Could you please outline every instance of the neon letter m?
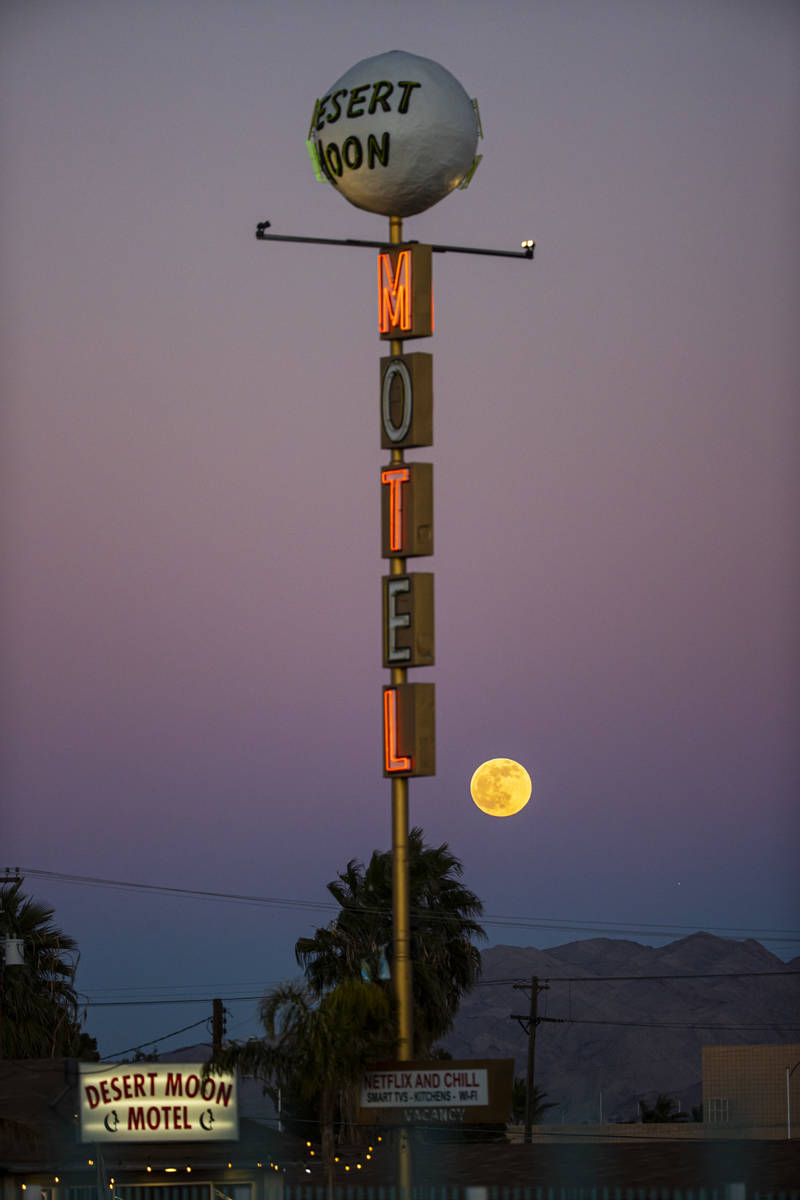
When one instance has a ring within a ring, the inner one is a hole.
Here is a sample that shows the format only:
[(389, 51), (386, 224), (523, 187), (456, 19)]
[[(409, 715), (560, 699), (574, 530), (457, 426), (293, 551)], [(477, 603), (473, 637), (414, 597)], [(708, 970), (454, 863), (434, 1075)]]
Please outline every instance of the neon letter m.
[(395, 329), (407, 331), (411, 328), (412, 308), (412, 270), (410, 250), (403, 250), (398, 254), (396, 272), (392, 270), (391, 255), (384, 253), (378, 255), (379, 304), (379, 331), (383, 334)]

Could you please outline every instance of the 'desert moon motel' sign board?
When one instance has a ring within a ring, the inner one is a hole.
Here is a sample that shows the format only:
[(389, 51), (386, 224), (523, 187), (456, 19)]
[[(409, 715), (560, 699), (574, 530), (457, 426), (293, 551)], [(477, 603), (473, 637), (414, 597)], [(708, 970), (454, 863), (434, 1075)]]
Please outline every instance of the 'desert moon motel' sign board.
[(449, 1060), (399, 1063), (375, 1066), (362, 1075), (357, 1122), (363, 1124), (384, 1124), (443, 1123), (463, 1125), (506, 1122), (510, 1114), (514, 1065), (514, 1059), (484, 1059), (461, 1061)]
[(80, 1063), (80, 1109), (81, 1141), (86, 1142), (192, 1142), (218, 1140), (232, 1141), (239, 1140), (236, 1075), (219, 1073), (203, 1077), (203, 1063), (145, 1063), (104, 1065), (93, 1063)]

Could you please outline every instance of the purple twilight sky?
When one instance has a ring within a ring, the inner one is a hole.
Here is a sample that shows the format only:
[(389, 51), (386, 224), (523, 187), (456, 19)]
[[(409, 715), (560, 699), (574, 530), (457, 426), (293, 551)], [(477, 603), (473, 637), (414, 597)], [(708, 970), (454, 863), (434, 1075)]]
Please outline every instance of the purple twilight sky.
[[(2, 127), (3, 761), (0, 866), (295, 901), (246, 905), (26, 878), (82, 947), (78, 986), (95, 1001), (249, 995), (296, 975), (293, 942), (327, 920), (325, 885), (346, 862), (390, 845), (390, 791), (380, 769), (380, 608), (378, 358), (374, 251), (255, 242), (259, 219), (285, 234), (384, 239), (387, 220), (355, 209), (314, 177), (303, 145), (315, 98), (358, 60), (396, 47), (441, 61), (481, 103), (484, 159), (471, 186), (404, 224), (411, 239), (511, 249), (535, 237), (536, 261), (435, 255), (436, 336), (419, 348), (434, 353), (435, 447), (436, 535), (436, 615), (436, 681), (438, 775), (411, 783), (411, 821), (453, 848), (485, 905), (490, 944), (555, 945), (602, 929), (656, 943), (696, 929), (753, 933), (786, 959), (798, 952), (798, 246), (800, 9), (780, 0), (573, 0), (324, 4), (259, 0), (5, 0), (0, 17)], [(203, 1017), (203, 1005), (92, 1007), (87, 1024), (107, 1055)], [(467, 794), (473, 768), (492, 755), (517, 758), (533, 775), (534, 799), (520, 815), (501, 821), (480, 813)], [(253, 1028), (253, 1002), (235, 1004), (229, 1031), (240, 1036)]]

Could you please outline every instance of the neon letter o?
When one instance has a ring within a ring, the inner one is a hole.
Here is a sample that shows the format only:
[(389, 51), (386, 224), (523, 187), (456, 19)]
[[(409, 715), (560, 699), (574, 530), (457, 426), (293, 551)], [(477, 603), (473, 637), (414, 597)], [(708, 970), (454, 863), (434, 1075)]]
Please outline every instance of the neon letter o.
[[(408, 433), (411, 424), (413, 408), (413, 389), (410, 373), (405, 363), (400, 359), (392, 359), (384, 375), (381, 400), (382, 406), (382, 421), (384, 430), (388, 438), (393, 442), (401, 442)], [(403, 399), (402, 418), (399, 426), (394, 425), (391, 418), (391, 407), (390, 403), (392, 382), (395, 375), (399, 376), (402, 385)]]

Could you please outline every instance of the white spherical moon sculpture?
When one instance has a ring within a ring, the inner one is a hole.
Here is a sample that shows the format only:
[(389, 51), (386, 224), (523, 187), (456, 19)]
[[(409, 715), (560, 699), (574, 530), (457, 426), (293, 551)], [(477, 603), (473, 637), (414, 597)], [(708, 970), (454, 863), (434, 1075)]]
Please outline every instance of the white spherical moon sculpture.
[(444, 198), (464, 180), (475, 159), (479, 128), (476, 110), (465, 90), (450, 72), (432, 60), (399, 50), (364, 59), (351, 68), (317, 101), (311, 133), (323, 171), (344, 197), (356, 207), (388, 216), (404, 217), (420, 213)]

